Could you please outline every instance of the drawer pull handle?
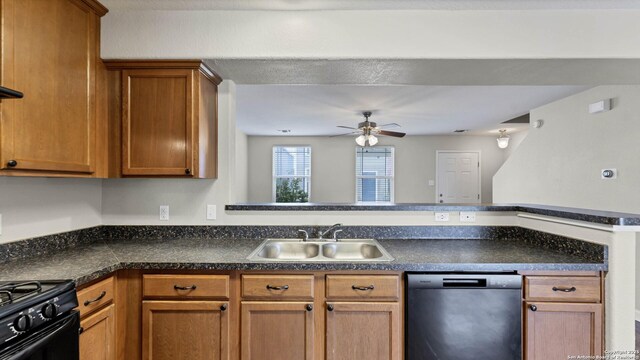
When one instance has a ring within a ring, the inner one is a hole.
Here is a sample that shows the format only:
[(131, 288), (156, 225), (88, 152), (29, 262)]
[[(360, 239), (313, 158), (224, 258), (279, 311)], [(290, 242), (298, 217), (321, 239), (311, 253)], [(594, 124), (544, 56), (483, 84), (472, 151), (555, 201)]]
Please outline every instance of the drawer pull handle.
[(362, 286), (352, 285), (352, 289), (355, 290), (365, 291), (370, 290), (374, 290), (374, 284), (367, 286)]
[(552, 289), (553, 291), (570, 292), (575, 292), (577, 290), (576, 287), (567, 288), (563, 288), (555, 287), (555, 285)]
[(93, 303), (98, 302), (103, 299), (106, 295), (107, 293), (106, 291), (102, 291), (100, 295), (94, 299), (90, 300), (86, 300), (84, 303), (84, 306), (88, 306)]
[(278, 286), (273, 286), (269, 284), (267, 284), (266, 287), (269, 290), (288, 290), (289, 288), (289, 286), (288, 285)]
[(174, 289), (177, 290), (194, 290), (198, 287), (195, 284), (187, 287), (184, 286), (174, 285)]
[(535, 312), (536, 310), (537, 312), (537, 306), (532, 304), (530, 305), (529, 306), (530, 310)]

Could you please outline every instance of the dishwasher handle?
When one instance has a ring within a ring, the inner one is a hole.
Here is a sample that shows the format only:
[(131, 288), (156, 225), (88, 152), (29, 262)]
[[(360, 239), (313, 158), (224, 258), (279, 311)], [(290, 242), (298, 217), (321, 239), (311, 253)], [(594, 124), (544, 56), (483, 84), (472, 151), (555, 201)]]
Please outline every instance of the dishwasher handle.
[(465, 288), (488, 289), (522, 289), (522, 276), (515, 274), (435, 274), (427, 274), (407, 274), (407, 283), (409, 289), (446, 289)]

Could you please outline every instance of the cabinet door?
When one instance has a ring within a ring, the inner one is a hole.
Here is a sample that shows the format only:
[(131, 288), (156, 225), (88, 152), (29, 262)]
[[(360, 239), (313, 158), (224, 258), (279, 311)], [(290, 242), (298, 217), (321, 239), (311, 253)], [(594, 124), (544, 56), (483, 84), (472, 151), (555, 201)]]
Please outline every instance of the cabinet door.
[(24, 98), (2, 101), (0, 116), (0, 169), (16, 171), (27, 170), (80, 173), (88, 174), (95, 172), (96, 120), (96, 68), (98, 49), (99, 18), (84, 2), (71, 0), (5, 0), (1, 2), (2, 44), (1, 55), (2, 85), (24, 92)]
[(525, 312), (525, 351), (527, 360), (565, 360), (570, 356), (582, 355), (587, 356), (602, 355), (602, 304), (566, 303), (549, 303), (527, 302)]
[(363, 359), (372, 360), (401, 360), (401, 340), (400, 307), (398, 303), (371, 303), (367, 302), (345, 303), (336, 303), (332, 302), (327, 304), (326, 319), (326, 360), (335, 360)]
[(313, 360), (313, 345), (314, 334), (313, 309), (307, 307), (312, 303), (298, 302), (242, 302), (241, 325), (241, 359), (246, 360)]
[(114, 305), (111, 305), (82, 320), (81, 325), (83, 331), (80, 336), (80, 360), (115, 360), (115, 332)]
[(143, 323), (142, 360), (227, 360), (229, 356), (229, 317), (227, 307), (227, 302), (203, 301), (143, 301)]
[(193, 174), (193, 108), (194, 104), (193, 71), (188, 69), (128, 69), (122, 71), (123, 88), (122, 139), (122, 175), (190, 176)]

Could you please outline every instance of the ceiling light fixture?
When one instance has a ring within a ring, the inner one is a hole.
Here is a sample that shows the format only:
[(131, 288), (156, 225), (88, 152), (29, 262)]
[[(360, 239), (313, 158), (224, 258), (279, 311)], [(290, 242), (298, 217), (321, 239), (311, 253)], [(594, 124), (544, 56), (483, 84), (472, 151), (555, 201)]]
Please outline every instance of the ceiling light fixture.
[(506, 134), (507, 129), (500, 129), (499, 131), (500, 133), (500, 135), (497, 139), (497, 143), (499, 148), (503, 149), (507, 148), (509, 144), (510, 136)]

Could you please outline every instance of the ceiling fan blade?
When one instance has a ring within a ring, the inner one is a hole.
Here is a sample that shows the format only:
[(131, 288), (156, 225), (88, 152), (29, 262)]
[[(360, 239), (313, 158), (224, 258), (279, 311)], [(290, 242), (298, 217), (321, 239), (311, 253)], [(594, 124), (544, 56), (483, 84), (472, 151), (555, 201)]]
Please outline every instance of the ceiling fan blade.
[(389, 124), (379, 125), (378, 128), (389, 127), (400, 127), (402, 126), (396, 123), (387, 123)]
[(388, 131), (382, 130), (377, 131), (378, 136), (379, 135), (395, 137), (403, 137), (407, 134), (400, 132)]
[(355, 131), (353, 132), (341, 134), (328, 136), (331, 137), (329, 138), (336, 137), (351, 135), (359, 134), (362, 132), (358, 131)]
[(357, 130), (357, 128), (345, 126), (336, 126), (339, 128), (343, 128)]

